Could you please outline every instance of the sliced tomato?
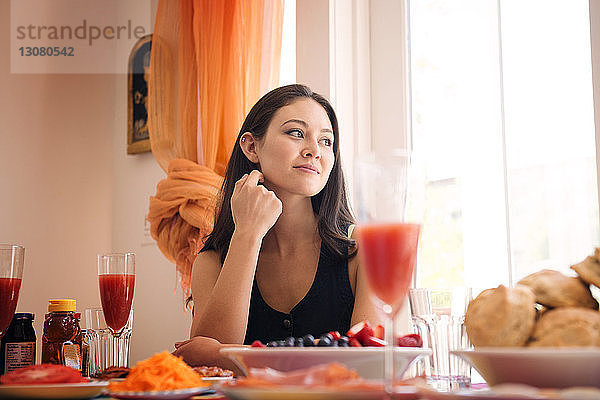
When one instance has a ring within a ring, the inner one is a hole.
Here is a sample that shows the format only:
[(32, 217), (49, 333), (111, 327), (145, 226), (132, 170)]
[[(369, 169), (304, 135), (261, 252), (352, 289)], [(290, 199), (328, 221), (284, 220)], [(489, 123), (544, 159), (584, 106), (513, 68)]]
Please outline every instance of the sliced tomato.
[(20, 368), (1, 376), (0, 383), (5, 385), (16, 384), (42, 384), (65, 383), (72, 383), (87, 382), (87, 380), (81, 376), (80, 372), (72, 368), (63, 365), (45, 364), (39, 364)]

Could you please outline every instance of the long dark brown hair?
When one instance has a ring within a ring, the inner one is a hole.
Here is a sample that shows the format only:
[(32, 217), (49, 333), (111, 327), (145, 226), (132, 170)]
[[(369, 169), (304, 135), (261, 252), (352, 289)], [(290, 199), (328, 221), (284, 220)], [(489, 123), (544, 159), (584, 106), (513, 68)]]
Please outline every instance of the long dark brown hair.
[(339, 145), (339, 130), (337, 118), (332, 106), (324, 97), (314, 92), (307, 85), (293, 84), (274, 89), (260, 98), (247, 115), (238, 135), (226, 170), (223, 184), (219, 193), (214, 226), (212, 231), (208, 236), (201, 251), (214, 250), (220, 255), (221, 263), (224, 262), (235, 227), (232, 214), (230, 201), (234, 190), (235, 183), (245, 174), (257, 169), (257, 165), (249, 160), (243, 152), (239, 143), (241, 135), (249, 131), (257, 141), (263, 138), (276, 111), (302, 98), (312, 99), (321, 105), (326, 112), (331, 123), (334, 137), (333, 148), (335, 159), (328, 181), (322, 190), (311, 198), (313, 210), (318, 219), (318, 231), (323, 244), (334, 255), (344, 260), (355, 256), (355, 240), (348, 238), (347, 227), (355, 221), (348, 204), (344, 177), (341, 165)]

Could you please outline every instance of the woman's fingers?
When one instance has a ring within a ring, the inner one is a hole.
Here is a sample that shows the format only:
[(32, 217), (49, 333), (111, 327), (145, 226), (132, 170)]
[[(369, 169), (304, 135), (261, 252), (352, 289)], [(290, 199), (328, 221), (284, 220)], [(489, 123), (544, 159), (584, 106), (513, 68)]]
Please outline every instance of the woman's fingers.
[(259, 170), (253, 170), (245, 177), (240, 178), (236, 184), (235, 189), (230, 201), (233, 219), (236, 229), (257, 233), (263, 237), (270, 228), (274, 225), (282, 211), (282, 205), (280, 200), (276, 196), (274, 192), (270, 191), (263, 185), (259, 185), (259, 182), (264, 182), (264, 176)]
[(264, 182), (264, 177), (263, 175), (260, 171), (256, 170), (252, 170), (245, 181), (244, 185), (257, 186), (259, 181), (260, 182)]

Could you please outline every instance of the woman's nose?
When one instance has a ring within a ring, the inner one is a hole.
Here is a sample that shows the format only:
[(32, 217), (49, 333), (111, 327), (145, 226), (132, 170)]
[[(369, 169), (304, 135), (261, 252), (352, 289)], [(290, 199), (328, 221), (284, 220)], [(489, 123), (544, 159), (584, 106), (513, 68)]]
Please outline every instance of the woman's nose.
[(310, 142), (302, 152), (303, 157), (308, 158), (314, 157), (316, 159), (320, 159), (321, 155), (320, 154), (320, 150), (317, 142), (313, 143), (313, 141), (310, 141)]

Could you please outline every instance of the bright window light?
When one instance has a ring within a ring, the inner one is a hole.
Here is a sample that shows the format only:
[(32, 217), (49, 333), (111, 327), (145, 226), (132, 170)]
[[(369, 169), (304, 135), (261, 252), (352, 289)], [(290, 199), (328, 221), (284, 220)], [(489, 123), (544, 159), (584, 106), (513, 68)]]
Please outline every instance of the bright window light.
[(599, 242), (599, 233), (588, 4), (586, 0), (504, 0), (498, 1), (464, 0), (459, 2), (447, 0), (420, 0), (411, 2), (411, 54), (414, 149), (426, 157), (427, 201), (417, 279), (418, 286), (436, 287), (465, 285), (482, 288), (514, 283), (525, 275), (542, 268), (557, 269), (569, 274), (569, 266), (584, 259)]

